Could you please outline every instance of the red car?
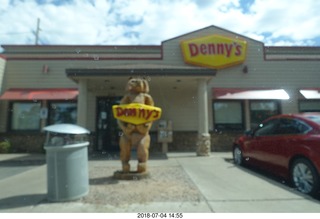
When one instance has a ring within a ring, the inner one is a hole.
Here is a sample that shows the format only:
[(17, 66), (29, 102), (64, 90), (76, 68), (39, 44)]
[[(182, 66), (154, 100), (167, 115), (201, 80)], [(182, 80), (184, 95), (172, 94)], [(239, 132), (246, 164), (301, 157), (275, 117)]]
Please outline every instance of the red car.
[(266, 120), (252, 131), (247, 131), (245, 135), (239, 138), (234, 142), (233, 149), (233, 157), (236, 165), (242, 165), (246, 163), (256, 166), (271, 172), (276, 175), (283, 177), (290, 181), (300, 192), (311, 195), (315, 195), (320, 190), (320, 114), (316, 113), (308, 113), (304, 114), (298, 114), (280, 115), (274, 116)]

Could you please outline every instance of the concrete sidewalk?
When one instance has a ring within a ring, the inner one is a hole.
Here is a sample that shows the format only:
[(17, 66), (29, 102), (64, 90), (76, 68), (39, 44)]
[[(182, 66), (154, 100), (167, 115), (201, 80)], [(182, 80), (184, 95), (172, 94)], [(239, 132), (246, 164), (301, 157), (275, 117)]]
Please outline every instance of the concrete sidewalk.
[[(186, 212), (200, 212), (204, 213), (219, 212), (257, 212), (261, 213), (270, 212), (320, 212), (320, 198), (314, 198), (303, 195), (283, 183), (283, 182), (247, 168), (240, 168), (233, 165), (231, 153), (214, 153), (209, 157), (198, 157), (193, 153), (168, 153), (167, 158), (161, 157), (150, 158), (149, 163), (150, 174), (156, 175), (158, 170), (181, 170), (181, 174), (186, 174), (188, 182), (192, 188), (196, 188), (196, 200), (191, 199), (185, 200), (178, 199), (173, 201), (169, 197), (160, 201), (128, 203), (119, 205), (100, 203), (90, 203), (86, 199), (71, 202), (51, 203), (46, 200), (47, 194), (45, 155), (16, 154), (0, 155), (0, 168), (5, 164), (6, 168), (10, 168), (10, 163), (16, 165), (33, 166), (17, 174), (0, 178), (0, 212), (93, 212)], [(96, 170), (113, 169), (120, 168), (120, 161), (111, 155), (110, 156), (90, 157), (89, 162), (89, 172), (92, 173)], [(108, 188), (123, 188), (132, 187), (132, 181), (125, 181)], [(97, 185), (94, 189), (90, 178), (90, 192), (96, 192), (96, 189), (107, 188), (109, 185)], [(117, 197), (112, 192), (106, 189), (106, 196)], [(155, 178), (148, 186), (158, 186)], [(106, 174), (105, 181), (110, 176)], [(143, 180), (136, 184), (143, 183)]]

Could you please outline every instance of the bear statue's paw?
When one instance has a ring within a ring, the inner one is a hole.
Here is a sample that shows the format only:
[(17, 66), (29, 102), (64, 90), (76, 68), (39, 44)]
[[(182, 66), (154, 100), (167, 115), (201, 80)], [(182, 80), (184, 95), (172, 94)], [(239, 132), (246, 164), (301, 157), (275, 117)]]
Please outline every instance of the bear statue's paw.
[(130, 164), (122, 164), (122, 172), (126, 173), (130, 172)]
[(138, 180), (147, 178), (151, 175), (147, 171), (139, 173), (138, 171), (122, 172), (124, 171), (115, 171), (113, 177), (118, 180)]
[(146, 172), (147, 171), (147, 167), (146, 163), (139, 163), (137, 168), (137, 172), (140, 173)]

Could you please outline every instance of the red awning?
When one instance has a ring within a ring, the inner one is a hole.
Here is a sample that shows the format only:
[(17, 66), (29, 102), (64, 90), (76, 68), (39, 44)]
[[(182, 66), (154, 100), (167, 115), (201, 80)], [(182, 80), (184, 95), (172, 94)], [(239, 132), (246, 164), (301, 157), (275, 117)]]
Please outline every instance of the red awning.
[(213, 93), (213, 97), (217, 99), (288, 99), (290, 98), (286, 91), (282, 89), (255, 89), (235, 88), (214, 88), (212, 89)]
[(306, 99), (320, 99), (320, 88), (316, 88), (312, 89), (301, 89), (300, 92)]
[(67, 100), (76, 99), (79, 93), (77, 89), (66, 89), (62, 88), (52, 89), (20, 89), (16, 88), (18, 89), (10, 89), (4, 92), (4, 93), (1, 97), (0, 95), (0, 100)]

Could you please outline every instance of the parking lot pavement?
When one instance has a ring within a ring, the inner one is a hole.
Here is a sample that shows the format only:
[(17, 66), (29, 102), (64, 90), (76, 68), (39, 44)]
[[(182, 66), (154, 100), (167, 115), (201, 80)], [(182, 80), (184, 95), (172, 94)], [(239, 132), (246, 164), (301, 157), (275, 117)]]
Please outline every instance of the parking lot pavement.
[(22, 173), (42, 164), (45, 164), (45, 158), (43, 154), (35, 154), (31, 155), (27, 154), (3, 154), (1, 155), (0, 156), (0, 180), (4, 180), (6, 178)]
[[(281, 181), (271, 178), (266, 175), (248, 168), (240, 168), (235, 166), (232, 161), (231, 153), (213, 153), (208, 157), (198, 157), (193, 153), (169, 153), (166, 159), (149, 159), (150, 171), (157, 170), (162, 167), (167, 168), (175, 167), (183, 171), (198, 190), (201, 197), (198, 201), (181, 201), (177, 202), (171, 201), (155, 201), (139, 203), (129, 203), (124, 205), (116, 206), (106, 204), (102, 205), (89, 203), (85, 203), (80, 201), (63, 203), (50, 203), (46, 201), (46, 165), (40, 163), (32, 168), (17, 174), (7, 177), (0, 181), (0, 212), (208, 212), (226, 212), (230, 213), (239, 212), (245, 212), (249, 213), (254, 212), (264, 213), (271, 212), (285, 212), (289, 213), (298, 212), (320, 212), (320, 199), (303, 195), (288, 186)], [(115, 168), (120, 167), (120, 161), (113, 159), (94, 159), (89, 161), (89, 172), (98, 167), (109, 167)], [(119, 183), (119, 186), (131, 185), (129, 181), (123, 183)], [(0, 155), (0, 161), (6, 160)], [(109, 191), (110, 196), (113, 191)]]
[(30, 212), (39, 203), (46, 198), (46, 165), (41, 165), (39, 166), (35, 166), (28, 170), (4, 179), (0, 181), (0, 189), (1, 187), (0, 196), (0, 212)]
[(200, 190), (212, 212), (258, 212), (262, 213), (267, 212), (285, 212), (289, 213), (298, 212), (320, 212), (320, 199), (316, 199), (302, 194), (285, 184), (279, 179), (272, 178), (249, 168), (236, 167), (233, 163), (231, 153), (217, 153), (209, 157), (181, 157), (177, 160)]

